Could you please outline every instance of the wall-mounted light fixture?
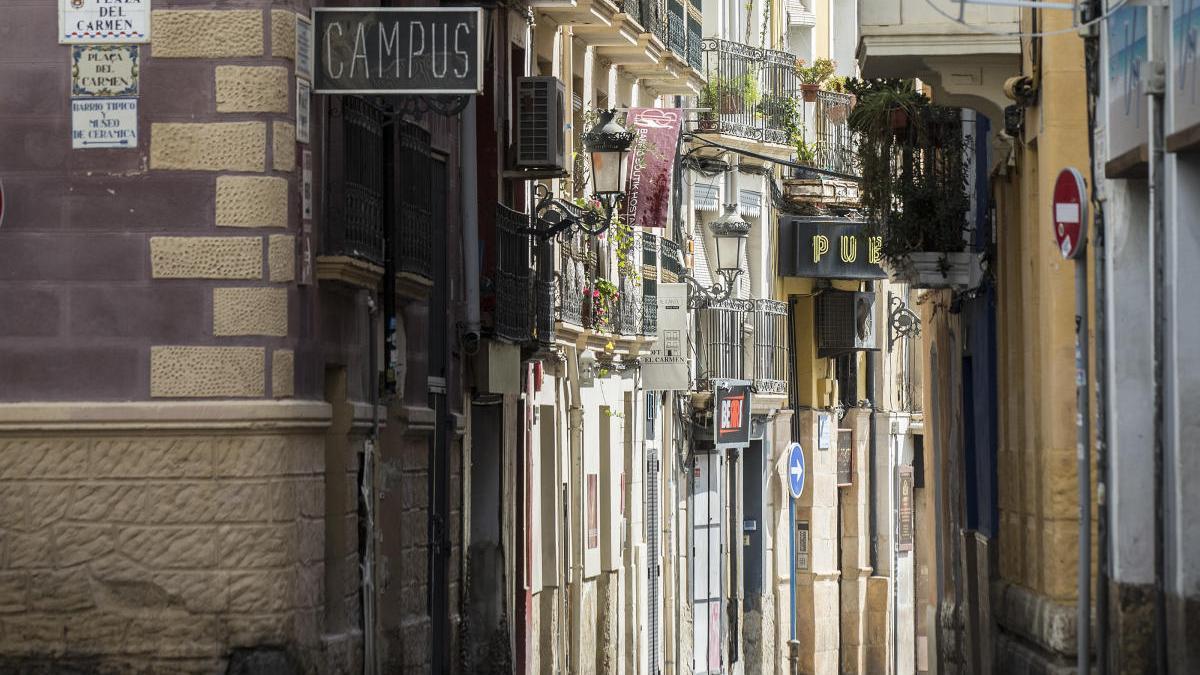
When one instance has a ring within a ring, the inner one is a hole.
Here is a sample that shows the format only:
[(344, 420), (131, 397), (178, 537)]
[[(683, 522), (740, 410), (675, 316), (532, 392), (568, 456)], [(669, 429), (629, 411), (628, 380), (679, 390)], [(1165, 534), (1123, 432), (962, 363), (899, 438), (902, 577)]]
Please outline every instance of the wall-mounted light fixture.
[(710, 286), (705, 286), (689, 275), (685, 275), (685, 280), (694, 292), (690, 297), (689, 306), (699, 308), (726, 301), (730, 298), (737, 279), (745, 270), (741, 267), (751, 227), (738, 213), (736, 204), (724, 204), (724, 213), (707, 225), (715, 241), (715, 271), (721, 279)]

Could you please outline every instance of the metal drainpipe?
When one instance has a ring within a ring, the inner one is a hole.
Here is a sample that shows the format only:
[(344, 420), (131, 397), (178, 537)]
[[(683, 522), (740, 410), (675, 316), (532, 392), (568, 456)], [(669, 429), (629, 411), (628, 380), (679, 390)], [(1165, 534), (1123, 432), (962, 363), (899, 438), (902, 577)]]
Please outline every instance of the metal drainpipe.
[(369, 355), (368, 362), (373, 422), (371, 439), (364, 446), (360, 476), (360, 493), (364, 508), (366, 539), (363, 545), (363, 559), (361, 575), (363, 601), (364, 643), (364, 675), (373, 675), (378, 672), (375, 627), (376, 620), (375, 575), (375, 517), (373, 484), (374, 480), (374, 459), (380, 436), (381, 421), (379, 413), (380, 396), (377, 358), (378, 344), (378, 326), (379, 308), (374, 296), (367, 294), (369, 334)]
[[(1107, 391), (1105, 384), (1107, 362), (1106, 309), (1106, 251), (1103, 203), (1105, 198), (1097, 183), (1095, 149), (1096, 109), (1099, 98), (1100, 40), (1098, 31), (1085, 35), (1086, 81), (1088, 96), (1088, 119), (1091, 195), (1093, 219), (1093, 234), (1091, 241), (1093, 254), (1095, 350), (1093, 358), (1095, 362), (1093, 382), (1096, 398), (1095, 423), (1097, 519), (1096, 526), (1097, 545), (1096, 618), (1096, 664), (1098, 675), (1107, 675), (1109, 631), (1108, 621), (1109, 591), (1108, 476), (1108, 436)], [(1102, 14), (1103, 8), (1099, 0), (1092, 0), (1088, 5), (1089, 19)]]
[[(866, 392), (867, 398), (870, 403), (868, 459), (868, 490), (869, 506), (868, 510), (870, 538), (869, 555), (869, 563), (874, 573), (877, 568), (878, 556), (877, 506), (876, 477), (877, 437), (876, 439), (877, 425), (876, 375), (878, 351), (868, 351), (866, 362)], [(875, 292), (875, 285), (873, 281), (866, 281), (867, 292)]]
[(1169, 673), (1166, 655), (1164, 490), (1164, 370), (1165, 320), (1164, 275), (1165, 254), (1164, 243), (1164, 157), (1163, 153), (1164, 131), (1165, 48), (1167, 39), (1165, 5), (1147, 7), (1149, 19), (1147, 28), (1150, 76), (1147, 91), (1150, 124), (1148, 180), (1149, 192), (1149, 218), (1152, 236), (1153, 343), (1153, 450), (1154, 462), (1153, 483), (1154, 487), (1155, 637), (1155, 656), (1158, 673)]
[(462, 231), (466, 304), (465, 331), (464, 339), (469, 353), (473, 353), (477, 348), (480, 335), (480, 287), (478, 201), (478, 175), (475, 170), (477, 155), (477, 104), (475, 96), (471, 98), (461, 114), (460, 163), (462, 174), (462, 188), (460, 194), (460, 205), (463, 227)]

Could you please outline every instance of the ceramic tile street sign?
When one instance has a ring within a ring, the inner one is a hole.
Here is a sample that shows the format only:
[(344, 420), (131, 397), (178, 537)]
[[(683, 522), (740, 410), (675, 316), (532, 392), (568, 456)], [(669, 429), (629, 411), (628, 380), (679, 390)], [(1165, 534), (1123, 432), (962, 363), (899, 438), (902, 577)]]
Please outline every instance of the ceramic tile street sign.
[(99, 97), (103, 98), (137, 96), (139, 92), (139, 47), (135, 45), (130, 46), (120, 45), (75, 45), (71, 47), (72, 59), (72, 97)]
[(150, 43), (150, 26), (151, 0), (57, 0), (59, 4), (59, 43), (66, 44), (75, 43), (84, 44), (107, 43)]
[(313, 12), (315, 59), (314, 92), (320, 94), (475, 94), (483, 89), (483, 10), (478, 7), (406, 7), (402, 8), (315, 8)]
[(106, 148), (129, 149), (138, 147), (138, 98), (83, 98), (72, 100), (72, 149), (91, 149)]

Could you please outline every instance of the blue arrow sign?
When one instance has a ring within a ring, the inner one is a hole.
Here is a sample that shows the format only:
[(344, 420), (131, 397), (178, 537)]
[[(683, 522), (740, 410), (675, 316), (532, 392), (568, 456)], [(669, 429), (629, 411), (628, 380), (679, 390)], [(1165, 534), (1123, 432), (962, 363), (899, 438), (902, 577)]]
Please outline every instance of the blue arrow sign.
[(799, 443), (794, 442), (789, 445), (788, 462), (788, 482), (791, 495), (794, 499), (798, 499), (802, 495), (805, 482), (806, 473), (804, 456), (803, 451)]

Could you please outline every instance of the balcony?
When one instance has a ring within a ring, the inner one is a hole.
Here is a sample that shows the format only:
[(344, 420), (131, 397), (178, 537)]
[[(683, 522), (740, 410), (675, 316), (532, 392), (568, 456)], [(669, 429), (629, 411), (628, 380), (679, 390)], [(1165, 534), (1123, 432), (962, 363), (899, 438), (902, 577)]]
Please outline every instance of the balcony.
[(697, 392), (711, 392), (714, 380), (725, 379), (751, 380), (757, 393), (767, 396), (786, 396), (788, 377), (787, 307), (783, 302), (767, 299), (760, 299), (752, 301), (731, 300), (698, 310), (698, 335)]
[[(1004, 79), (1020, 73), (1020, 39), (1009, 34), (1021, 31), (1019, 10), (1012, 7), (978, 4), (961, 6), (957, 0), (861, 0), (859, 7), (860, 38), (858, 56), (863, 78), (918, 78), (934, 87), (934, 98), (939, 104), (976, 109), (991, 118), (994, 128), (1001, 128), (1002, 111), (1007, 102), (1002, 91)], [(965, 7), (961, 23), (956, 21), (961, 7)]]
[(612, 255), (603, 242), (577, 235), (568, 242), (558, 242), (556, 273), (548, 286), (539, 284), (536, 290), (539, 306), (537, 324), (539, 342), (548, 343), (560, 338), (577, 343), (587, 342), (614, 343), (616, 349), (636, 353), (643, 344), (656, 337), (657, 286), (660, 278), (657, 256), (660, 239), (654, 235), (644, 234), (634, 241), (631, 254), (634, 264), (641, 262), (639, 277), (617, 275)]
[(790, 53), (755, 47), (722, 39), (708, 38), (701, 42), (708, 82), (701, 96), (701, 107), (710, 108), (711, 112), (702, 114), (698, 131), (716, 133), (749, 142), (772, 145), (790, 150), (791, 141), (789, 130), (793, 122), (800, 91), (796, 57)]

